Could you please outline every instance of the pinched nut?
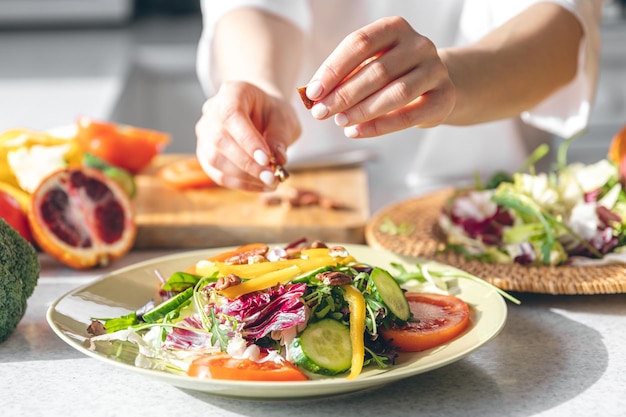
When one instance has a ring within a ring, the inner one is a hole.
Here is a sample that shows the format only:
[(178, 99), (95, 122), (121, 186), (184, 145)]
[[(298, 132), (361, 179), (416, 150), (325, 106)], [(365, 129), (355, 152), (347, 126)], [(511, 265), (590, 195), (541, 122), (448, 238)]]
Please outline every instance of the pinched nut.
[[(229, 258), (225, 259), (223, 262), (227, 264), (232, 264), (236, 265), (253, 263), (262, 261), (266, 261), (265, 255), (267, 254), (268, 248), (260, 248), (258, 249), (245, 251), (238, 254), (234, 255)], [(249, 262), (252, 258), (253, 262)]]
[(240, 277), (234, 274), (230, 274), (224, 277), (219, 277), (215, 285), (215, 290), (220, 291), (224, 290), (230, 287), (240, 284), (242, 280), (241, 279)]
[(308, 98), (306, 94), (306, 86), (301, 86), (297, 88), (298, 95), (299, 93), (300, 98), (304, 105), (307, 110), (311, 109), (315, 103), (315, 102)]
[(347, 249), (342, 246), (334, 246), (330, 248), (329, 249), (329, 255), (332, 257), (348, 257), (349, 255), (349, 251), (348, 253)]
[(336, 286), (347, 285), (352, 283), (351, 277), (344, 273), (335, 271), (327, 271), (316, 274), (316, 278), (323, 282), (325, 285), (332, 286)]
[(281, 183), (285, 181), (289, 178), (290, 175), (286, 169), (281, 165), (277, 163), (274, 157), (271, 157), (270, 162), (270, 166), (272, 170), (274, 175)]

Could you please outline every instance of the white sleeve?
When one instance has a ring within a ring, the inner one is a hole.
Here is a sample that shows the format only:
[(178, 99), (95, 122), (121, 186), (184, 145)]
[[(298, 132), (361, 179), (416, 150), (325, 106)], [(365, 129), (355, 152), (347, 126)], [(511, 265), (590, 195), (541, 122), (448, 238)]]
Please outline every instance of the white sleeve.
[(540, 2), (549, 2), (558, 4), (570, 11), (580, 20), (584, 33), (579, 51), (578, 70), (574, 80), (551, 95), (535, 107), (521, 114), (521, 119), (526, 123), (555, 135), (565, 138), (570, 137), (585, 129), (588, 124), (597, 85), (600, 49), (600, 31), (602, 0), (523, 0), (519, 1), (483, 0), (466, 0), (461, 23), (461, 32), (466, 40), (474, 40), (484, 35), (485, 30), (491, 30), (531, 5)]
[(203, 19), (203, 28), (198, 47), (196, 65), (197, 75), (204, 92), (207, 97), (215, 93), (221, 81), (215, 67), (213, 57), (213, 42), (215, 27), (220, 18), (233, 9), (244, 7), (255, 7), (274, 14), (291, 22), (304, 31), (309, 31), (311, 23), (311, 18), (308, 1), (303, 0), (201, 0), (201, 7)]

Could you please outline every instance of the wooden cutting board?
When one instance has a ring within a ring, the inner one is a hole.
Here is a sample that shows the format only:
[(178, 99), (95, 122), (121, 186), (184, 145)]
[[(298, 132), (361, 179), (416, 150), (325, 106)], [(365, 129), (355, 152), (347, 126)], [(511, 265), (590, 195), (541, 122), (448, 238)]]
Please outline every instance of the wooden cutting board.
[(361, 167), (291, 172), (288, 180), (280, 185), (278, 191), (283, 192), (291, 188), (312, 190), (341, 204), (346, 209), (336, 210), (316, 206), (291, 207), (286, 204), (271, 206), (264, 203), (261, 194), (220, 188), (186, 191), (182, 192), (162, 183), (155, 174), (159, 167), (169, 161), (184, 155), (165, 155), (158, 156), (151, 167), (136, 177), (137, 191), (134, 201), (137, 228), (136, 248), (197, 248), (231, 246), (260, 241), (268, 243), (291, 242), (302, 238), (342, 243), (365, 243), (364, 232), (369, 214), (369, 200), (366, 171)]

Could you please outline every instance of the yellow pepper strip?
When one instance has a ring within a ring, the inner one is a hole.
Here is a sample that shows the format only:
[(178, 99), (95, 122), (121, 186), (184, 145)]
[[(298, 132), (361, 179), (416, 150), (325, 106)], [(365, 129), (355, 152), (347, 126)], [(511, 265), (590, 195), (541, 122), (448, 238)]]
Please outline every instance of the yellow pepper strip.
[(310, 248), (308, 249), (303, 249), (301, 252), (301, 256), (311, 258), (315, 257), (328, 256), (329, 254), (329, 248)]
[(231, 299), (235, 299), (245, 294), (266, 289), (282, 283), (286, 283), (294, 278), (302, 272), (301, 269), (296, 265), (295, 265), (262, 275), (255, 278), (227, 288), (218, 292), (219, 294)]
[(219, 272), (221, 274), (225, 276), (230, 274), (234, 274), (242, 278), (253, 278), (260, 275), (286, 268), (291, 266), (300, 264), (303, 259), (289, 259), (287, 260), (283, 260), (272, 262), (260, 262), (249, 264), (229, 264), (221, 262), (215, 262), (215, 266)]
[[(217, 262), (213, 265), (219, 272), (221, 277), (230, 274), (234, 274), (245, 279), (256, 279), (260, 276), (272, 272), (287, 268), (295, 265), (299, 267), (302, 273), (309, 272), (322, 267), (330, 265), (337, 265), (339, 258), (335, 258), (328, 256), (321, 256), (317, 257), (305, 259), (301, 258), (269, 262), (263, 262), (248, 264), (240, 264), (236, 265)], [(196, 264), (196, 270), (204, 271), (207, 267), (203, 268), (199, 267), (200, 263)], [(347, 258), (341, 258), (342, 261)]]
[(349, 319), (350, 329), (350, 336), (352, 348), (352, 356), (350, 374), (345, 378), (353, 379), (360, 375), (363, 366), (365, 349), (364, 348), (364, 338), (366, 310), (365, 301), (361, 292), (352, 285), (342, 285), (345, 292), (345, 299), (348, 304), (350, 315)]

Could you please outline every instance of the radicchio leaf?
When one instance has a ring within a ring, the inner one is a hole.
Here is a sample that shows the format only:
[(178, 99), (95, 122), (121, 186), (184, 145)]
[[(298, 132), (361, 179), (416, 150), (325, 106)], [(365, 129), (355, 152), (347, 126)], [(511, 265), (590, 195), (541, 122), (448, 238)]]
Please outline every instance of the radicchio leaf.
[(306, 319), (306, 309), (301, 299), (306, 289), (306, 284), (287, 285), (289, 286), (279, 285), (266, 291), (248, 294), (222, 305), (219, 309), (221, 314), (225, 314), (234, 318), (243, 324), (241, 332), (244, 337), (254, 340), (260, 339), (275, 330), (283, 330), (304, 323)]

